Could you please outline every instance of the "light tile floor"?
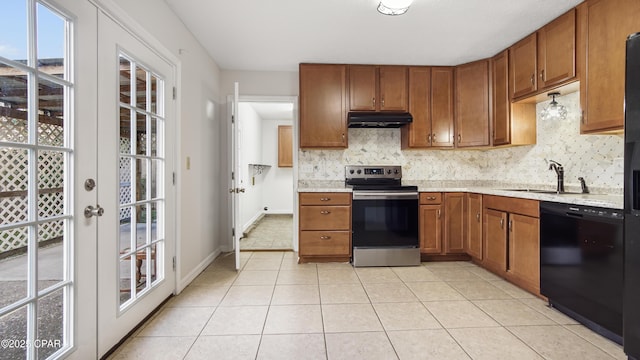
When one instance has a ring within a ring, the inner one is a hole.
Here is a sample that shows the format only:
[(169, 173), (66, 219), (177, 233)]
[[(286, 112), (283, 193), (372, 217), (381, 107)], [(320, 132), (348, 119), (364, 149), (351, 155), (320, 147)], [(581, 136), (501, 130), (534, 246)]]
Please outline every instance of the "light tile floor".
[(242, 251), (251, 250), (288, 250), (292, 249), (293, 217), (291, 214), (267, 214), (260, 219), (248, 233), (240, 241), (240, 248)]
[(173, 298), (151, 319), (109, 358), (116, 359), (438, 359), (626, 359), (620, 346), (598, 335), (554, 309), (547, 307), (545, 302), (469, 262), (423, 263), (420, 267), (378, 268), (354, 268), (348, 264), (297, 264), (297, 254), (292, 252), (242, 252), (243, 269), (238, 273), (234, 271), (233, 256), (220, 257), (179, 295)]

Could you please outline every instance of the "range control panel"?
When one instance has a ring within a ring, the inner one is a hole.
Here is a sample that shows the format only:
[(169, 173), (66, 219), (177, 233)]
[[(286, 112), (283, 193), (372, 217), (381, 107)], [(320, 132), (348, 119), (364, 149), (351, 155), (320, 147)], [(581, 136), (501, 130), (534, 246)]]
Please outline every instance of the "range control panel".
[(355, 179), (353, 178), (362, 179), (402, 179), (402, 171), (401, 166), (367, 166), (353, 165), (349, 165), (345, 167), (345, 179)]

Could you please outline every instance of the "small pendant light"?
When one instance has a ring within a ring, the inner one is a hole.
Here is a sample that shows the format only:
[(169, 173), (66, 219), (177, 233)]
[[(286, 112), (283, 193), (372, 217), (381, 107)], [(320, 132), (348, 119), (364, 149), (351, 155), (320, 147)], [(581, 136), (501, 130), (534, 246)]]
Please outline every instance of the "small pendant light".
[(565, 106), (558, 103), (555, 99), (555, 97), (560, 95), (560, 92), (552, 92), (547, 95), (553, 99), (548, 106), (541, 112), (541, 119), (546, 121), (547, 120), (565, 120), (568, 112)]
[(378, 6), (377, 10), (381, 13), (385, 15), (401, 15), (405, 13), (408, 9), (413, 1), (414, 0), (381, 0)]

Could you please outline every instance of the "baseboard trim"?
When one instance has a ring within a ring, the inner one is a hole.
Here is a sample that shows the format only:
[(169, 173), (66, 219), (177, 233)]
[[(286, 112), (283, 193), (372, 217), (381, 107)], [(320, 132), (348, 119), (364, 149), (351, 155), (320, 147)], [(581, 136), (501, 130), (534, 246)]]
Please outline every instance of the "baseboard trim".
[(178, 286), (176, 290), (176, 296), (185, 288), (217, 258), (222, 252), (220, 249), (217, 249), (202, 261), (191, 271), (183, 278), (179, 281)]

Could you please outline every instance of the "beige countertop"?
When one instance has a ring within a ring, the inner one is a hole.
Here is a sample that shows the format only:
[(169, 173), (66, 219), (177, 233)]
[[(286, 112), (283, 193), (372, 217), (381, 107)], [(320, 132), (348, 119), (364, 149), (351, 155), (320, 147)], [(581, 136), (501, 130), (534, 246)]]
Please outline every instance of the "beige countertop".
[[(622, 209), (624, 205), (622, 191), (614, 189), (590, 189), (591, 193), (582, 195), (579, 188), (567, 188), (566, 191), (579, 192), (575, 194), (553, 194), (522, 191), (516, 191), (512, 189), (534, 189), (553, 190), (553, 186), (533, 185), (479, 181), (403, 181), (403, 185), (413, 185), (418, 186), (418, 192), (469, 192), (490, 195), (503, 196), (580, 205)], [(345, 188), (344, 181), (302, 180), (298, 182), (298, 192), (351, 192), (352, 188)]]

